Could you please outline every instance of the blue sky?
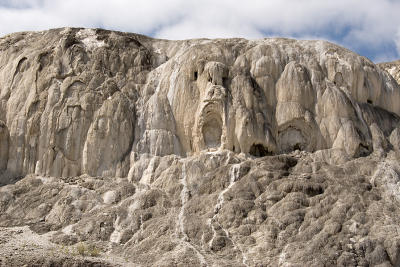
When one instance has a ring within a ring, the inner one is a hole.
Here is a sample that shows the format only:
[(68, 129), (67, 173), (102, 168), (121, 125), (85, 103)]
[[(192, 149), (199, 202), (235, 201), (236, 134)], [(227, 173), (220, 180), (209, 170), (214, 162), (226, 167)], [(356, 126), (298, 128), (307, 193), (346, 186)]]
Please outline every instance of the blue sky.
[(252, 0), (243, 1), (231, 0), (147, 0), (143, 1), (127, 0), (0, 0), (0, 35), (18, 31), (37, 30), (68, 26), (83, 27), (100, 27), (108, 29), (140, 33), (159, 38), (173, 39), (243, 37), (252, 39), (275, 36), (290, 37), (301, 39), (324, 39), (337, 43), (377, 62), (389, 61), (400, 59), (400, 0)]

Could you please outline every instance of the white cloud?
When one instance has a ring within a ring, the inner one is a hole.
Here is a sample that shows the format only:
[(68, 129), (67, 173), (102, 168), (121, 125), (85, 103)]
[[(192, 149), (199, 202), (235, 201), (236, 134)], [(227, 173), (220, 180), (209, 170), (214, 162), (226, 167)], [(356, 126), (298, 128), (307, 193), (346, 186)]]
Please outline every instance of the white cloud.
[[(37, 30), (65, 26), (100, 27), (111, 29), (149, 34), (158, 37), (170, 39), (181, 39), (201, 37), (237, 37), (258, 38), (266, 35), (306, 37), (331, 39), (353, 49), (376, 51), (374, 57), (391, 54), (384, 50), (389, 42), (399, 49), (400, 7), (400, 1), (390, 0), (340, 0), (332, 1), (310, 0), (247, 0), (246, 2), (233, 0), (185, 0), (141, 0), (29, 0), (0, 0), (0, 34), (24, 30)], [(400, 51), (392, 51), (396, 56), (400, 56)]]

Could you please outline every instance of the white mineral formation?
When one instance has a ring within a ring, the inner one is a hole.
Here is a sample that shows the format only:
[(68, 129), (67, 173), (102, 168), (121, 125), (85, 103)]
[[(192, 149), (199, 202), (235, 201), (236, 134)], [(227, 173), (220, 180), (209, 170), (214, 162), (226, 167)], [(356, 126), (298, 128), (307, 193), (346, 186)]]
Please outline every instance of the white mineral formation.
[(153, 39), (138, 35), (95, 30), (67, 28), (39, 33), (23, 33), (8, 35), (0, 40), (0, 168), (16, 175), (35, 174), (57, 176), (74, 176), (81, 175), (126, 177), (137, 155), (146, 153), (159, 156), (173, 154), (184, 156), (195, 154), (203, 150), (226, 150), (258, 156), (288, 152), (298, 149), (311, 152), (332, 148), (344, 150), (351, 157), (367, 155), (375, 149), (371, 125), (376, 125), (385, 140), (396, 127), (400, 113), (400, 87), (391, 77), (368, 60), (334, 44), (322, 41), (299, 41), (288, 39), (266, 39), (251, 41), (243, 39), (170, 41)]
[[(64, 28), (40, 32), (16, 33), (0, 38), (0, 266), (316, 266), (400, 266), (400, 61), (376, 65), (369, 60), (339, 46), (325, 41), (301, 41), (280, 38), (255, 40), (237, 39), (203, 39), (176, 41), (154, 39), (141, 35), (93, 29)], [(86, 246), (88, 255), (99, 250), (98, 258), (76, 256), (73, 252)]]

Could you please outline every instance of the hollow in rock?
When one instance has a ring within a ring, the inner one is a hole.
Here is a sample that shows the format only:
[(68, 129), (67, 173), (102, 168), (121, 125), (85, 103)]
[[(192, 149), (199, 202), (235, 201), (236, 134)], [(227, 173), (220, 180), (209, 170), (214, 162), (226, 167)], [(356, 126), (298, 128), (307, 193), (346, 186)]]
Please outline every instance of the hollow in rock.
[(205, 146), (208, 148), (216, 148), (220, 146), (221, 142), (222, 128), (221, 123), (218, 119), (214, 118), (212, 118), (212, 119), (205, 123), (202, 129), (202, 132), (204, 140)]

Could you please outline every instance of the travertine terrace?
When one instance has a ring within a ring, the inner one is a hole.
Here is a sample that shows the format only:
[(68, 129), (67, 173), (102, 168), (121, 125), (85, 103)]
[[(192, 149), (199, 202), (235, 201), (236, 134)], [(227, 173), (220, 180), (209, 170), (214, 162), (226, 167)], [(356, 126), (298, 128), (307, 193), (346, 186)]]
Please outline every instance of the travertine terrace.
[[(64, 28), (46, 31), (10, 34), (0, 39), (0, 227), (0, 265), (16, 265), (22, 262), (34, 265), (61, 264), (59, 259), (65, 257), (65, 264), (84, 266), (305, 266), (400, 266), (400, 163), (400, 106), (399, 65), (395, 62), (378, 65), (346, 49), (325, 41), (302, 41), (281, 38), (253, 40), (239, 39), (200, 39), (176, 41), (154, 39), (141, 35), (93, 29)], [(93, 244), (102, 250), (100, 257), (94, 258), (65, 253), (60, 247), (73, 249), (80, 242)], [(11, 241), (26, 239), (29, 233), (40, 236), (39, 253), (33, 254)], [(7, 254), (11, 245), (20, 251), (18, 257)]]

